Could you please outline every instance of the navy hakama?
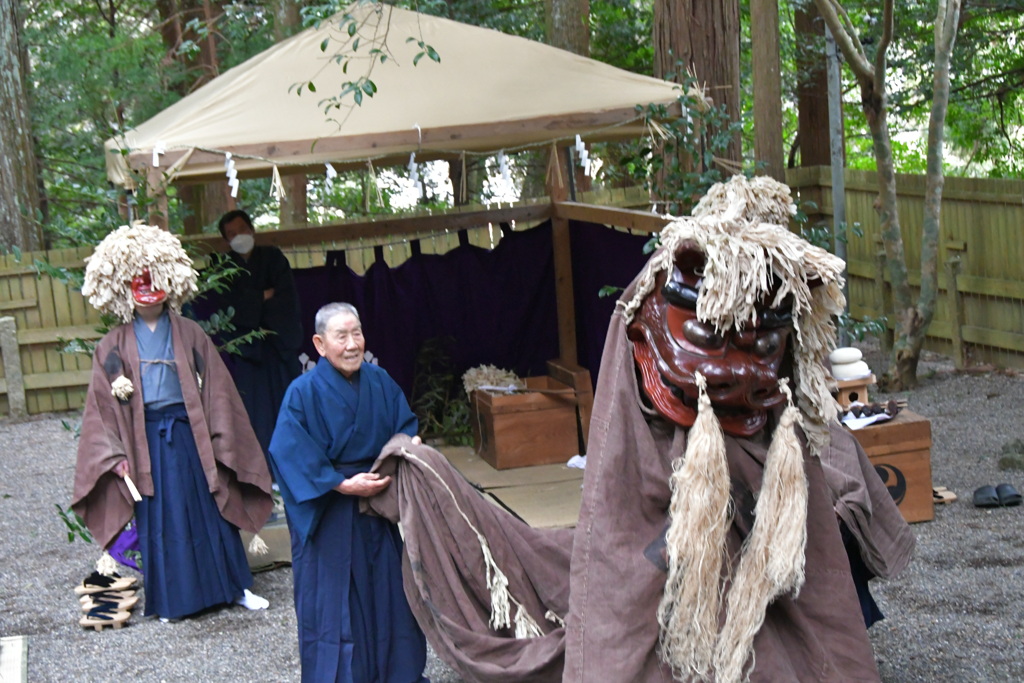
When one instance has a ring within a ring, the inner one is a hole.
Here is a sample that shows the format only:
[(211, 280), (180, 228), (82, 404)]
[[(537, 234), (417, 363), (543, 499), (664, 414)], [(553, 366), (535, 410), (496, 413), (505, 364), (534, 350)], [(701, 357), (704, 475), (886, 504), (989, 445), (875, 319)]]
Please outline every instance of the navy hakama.
[(271, 445), (271, 462), (283, 495), (291, 535), (295, 601), (303, 683), (414, 683), (421, 681), (426, 659), (426, 641), (410, 609), (402, 585), (402, 543), (397, 526), (386, 520), (359, 512), (359, 497), (343, 495), (333, 490), (343, 479), (369, 470), (383, 445), (396, 433), (416, 434), (417, 422), (399, 388), (382, 369), (365, 363), (349, 382), (323, 358), (314, 370), (294, 381), (286, 394)]
[(155, 493), (153, 497), (145, 496), (135, 507), (145, 585), (145, 614), (178, 619), (215, 605), (232, 602), (240, 597), (253, 581), (238, 529), (222, 518), (206, 481), (184, 405), (178, 404), (155, 410), (146, 410), (146, 427)]

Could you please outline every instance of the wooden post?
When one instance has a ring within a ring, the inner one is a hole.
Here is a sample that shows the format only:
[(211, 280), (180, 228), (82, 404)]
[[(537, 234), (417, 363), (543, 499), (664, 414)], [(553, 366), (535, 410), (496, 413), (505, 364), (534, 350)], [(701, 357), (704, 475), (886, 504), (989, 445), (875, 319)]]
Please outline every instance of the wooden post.
[(553, 148), (548, 160), (547, 191), (552, 203), (552, 235), (559, 344), (559, 358), (566, 363), (575, 364), (577, 360), (577, 343), (575, 323), (575, 309), (573, 287), (571, 249), (568, 219), (555, 217), (553, 208), (554, 202), (567, 201), (569, 193), (569, 179), (568, 150), (564, 148)]
[(9, 414), (13, 417), (23, 417), (27, 415), (25, 391), (17, 335), (16, 321), (13, 317), (8, 316), (0, 318), (0, 353), (2, 357), (5, 375), (6, 391), (8, 398)]
[(947, 260), (945, 265), (947, 281), (947, 304), (949, 311), (949, 318), (953, 351), (953, 357), (956, 369), (962, 369), (966, 367), (967, 363), (965, 343), (962, 334), (962, 329), (964, 322), (963, 298), (958, 288), (957, 279), (961, 266), (961, 260), (959, 255), (954, 255)]

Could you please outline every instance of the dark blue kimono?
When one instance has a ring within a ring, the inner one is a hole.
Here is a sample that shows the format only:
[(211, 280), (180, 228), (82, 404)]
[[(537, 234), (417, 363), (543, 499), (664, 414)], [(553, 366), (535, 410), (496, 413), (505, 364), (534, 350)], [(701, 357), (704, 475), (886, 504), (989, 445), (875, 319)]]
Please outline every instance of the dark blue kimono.
[(292, 540), (293, 576), (303, 682), (316, 683), (339, 681), (362, 683), (412, 683), (421, 680), (426, 658), (426, 641), (410, 610), (402, 586), (401, 563), (402, 543), (397, 526), (383, 519), (358, 512), (359, 497), (343, 495), (332, 490), (347, 477), (369, 470), (384, 444), (397, 432), (415, 435), (418, 423), (399, 387), (384, 370), (367, 362), (348, 380), (322, 357), (315, 369), (292, 382), (284, 398), (270, 446), (270, 461), (284, 501)]

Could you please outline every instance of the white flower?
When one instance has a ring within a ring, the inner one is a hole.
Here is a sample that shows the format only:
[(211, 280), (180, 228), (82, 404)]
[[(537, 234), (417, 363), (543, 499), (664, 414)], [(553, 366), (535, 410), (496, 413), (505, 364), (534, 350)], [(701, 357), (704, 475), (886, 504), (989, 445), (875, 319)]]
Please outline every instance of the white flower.
[(131, 381), (123, 375), (120, 375), (112, 384), (111, 393), (116, 398), (123, 401), (127, 401), (132, 395), (134, 391), (134, 387)]

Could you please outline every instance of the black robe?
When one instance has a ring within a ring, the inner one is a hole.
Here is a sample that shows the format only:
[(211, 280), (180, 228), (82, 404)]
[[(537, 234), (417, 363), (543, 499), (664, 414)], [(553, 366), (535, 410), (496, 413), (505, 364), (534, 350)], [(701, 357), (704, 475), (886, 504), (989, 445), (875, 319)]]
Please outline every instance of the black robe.
[[(263, 329), (270, 333), (265, 338), (242, 344), (238, 354), (226, 355), (225, 360), (241, 396), (253, 427), (264, 453), (268, 452), (270, 440), (284, 394), (291, 381), (301, 373), (298, 357), (304, 337), (299, 300), (290, 266), (284, 254), (275, 246), (255, 246), (247, 261), (233, 251), (228, 256), (241, 271), (230, 283), (230, 291), (216, 296), (215, 302), (221, 309), (234, 308), (231, 322), (236, 328), (232, 333), (220, 335), (222, 341), (228, 341), (255, 330)], [(264, 301), (265, 289), (274, 289), (274, 296)]]

